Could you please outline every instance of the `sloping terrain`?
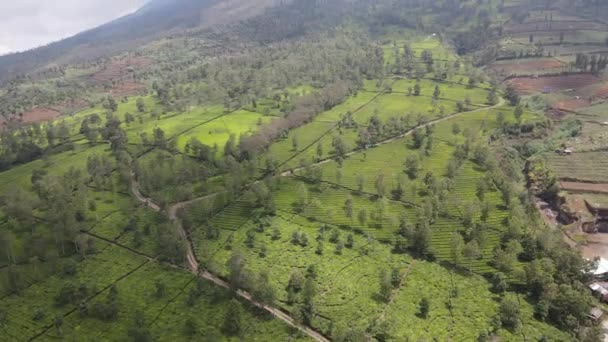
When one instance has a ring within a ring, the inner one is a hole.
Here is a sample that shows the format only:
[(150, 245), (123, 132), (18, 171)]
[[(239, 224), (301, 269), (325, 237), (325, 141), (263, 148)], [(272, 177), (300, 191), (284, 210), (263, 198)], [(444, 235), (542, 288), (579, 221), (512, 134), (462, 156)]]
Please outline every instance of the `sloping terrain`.
[(60, 65), (80, 60), (86, 60), (114, 54), (131, 49), (158, 38), (180, 30), (230, 24), (250, 17), (259, 14), (266, 8), (277, 3), (277, 0), (225, 0), (152, 0), (141, 9), (132, 14), (64, 40), (26, 52), (12, 54), (0, 57), (0, 80), (52, 64)]

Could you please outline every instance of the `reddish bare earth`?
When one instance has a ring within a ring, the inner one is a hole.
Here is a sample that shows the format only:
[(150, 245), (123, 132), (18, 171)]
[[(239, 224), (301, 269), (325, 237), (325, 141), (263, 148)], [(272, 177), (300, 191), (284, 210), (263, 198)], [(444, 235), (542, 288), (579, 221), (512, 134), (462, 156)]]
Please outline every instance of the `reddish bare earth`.
[(29, 123), (47, 121), (58, 117), (62, 114), (60, 112), (54, 109), (50, 108), (41, 107), (39, 108), (34, 108), (28, 111), (24, 112), (20, 119), (21, 122), (25, 123)]
[(146, 66), (151, 64), (152, 62), (149, 58), (141, 57), (131, 57), (123, 59), (114, 59), (105, 64), (100, 70), (91, 76), (91, 79), (95, 82), (101, 84), (127, 76), (131, 71), (143, 68)]
[(113, 95), (117, 97), (134, 95), (141, 94), (146, 91), (146, 86), (143, 84), (134, 82), (126, 81), (115, 85), (110, 91)]
[(546, 70), (559, 69), (563, 67), (564, 63), (560, 61), (553, 59), (544, 59), (540, 60), (536, 59), (520, 59), (515, 62), (505, 62), (495, 63), (491, 65), (492, 70), (500, 71), (505, 74), (525, 73), (529, 73), (538, 72), (542, 70)]
[(604, 83), (598, 90), (597, 88), (596, 92), (592, 95), (599, 98), (608, 98), (608, 82), (604, 82)]
[(562, 189), (569, 191), (579, 192), (596, 193), (608, 193), (608, 183), (589, 183), (573, 182), (561, 181), (560, 184)]
[(578, 74), (576, 75), (548, 76), (532, 77), (516, 77), (509, 80), (508, 81), (517, 91), (523, 94), (529, 94), (539, 92), (551, 92), (568, 90), (572, 89), (575, 90), (601, 82), (599, 78), (590, 74)]
[(551, 104), (553, 108), (564, 110), (573, 111), (583, 108), (588, 107), (592, 105), (592, 103), (589, 99), (583, 98), (570, 98), (572, 99), (560, 100)]

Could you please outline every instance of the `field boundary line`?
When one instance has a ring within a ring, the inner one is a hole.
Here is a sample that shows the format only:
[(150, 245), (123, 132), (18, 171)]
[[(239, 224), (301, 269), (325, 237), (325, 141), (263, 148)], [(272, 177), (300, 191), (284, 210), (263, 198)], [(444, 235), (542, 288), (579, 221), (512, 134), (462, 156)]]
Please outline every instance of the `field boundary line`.
[[(344, 155), (344, 157), (349, 157), (376, 147), (387, 144), (410, 135), (417, 129), (419, 129), (445, 121), (461, 115), (474, 113), (485, 110), (493, 110), (498, 108), (505, 104), (505, 100), (501, 97), (497, 105), (484, 107), (468, 111), (455, 113), (436, 119), (414, 127), (402, 133), (400, 133), (394, 136), (378, 142), (368, 148), (356, 148)], [(336, 156), (332, 156), (320, 160), (309, 167), (315, 167), (329, 162), (335, 159)], [(292, 175), (296, 172), (300, 171), (305, 168), (299, 167), (294, 169), (285, 171), (280, 174), (282, 176), (287, 176)]]
[[(179, 203), (171, 206), (165, 213), (175, 225), (178, 235), (184, 240), (186, 247), (186, 262), (189, 267), (189, 271), (196, 276), (210, 281), (216, 285), (225, 288), (234, 290), (228, 283), (216, 275), (199, 269), (200, 265), (194, 253), (194, 248), (191, 240), (177, 217), (175, 208), (180, 205)], [(260, 303), (254, 300), (250, 293), (241, 289), (236, 289), (236, 295), (255, 306), (267, 311), (274, 317), (299, 330), (313, 339), (318, 342), (330, 342), (330, 339), (326, 338), (323, 334), (315, 330), (311, 327), (302, 325), (296, 322), (285, 310)], [(132, 180), (131, 185), (132, 192), (136, 199), (144, 203), (152, 209), (158, 212), (163, 212), (160, 206), (152, 201), (152, 199), (143, 196), (140, 191), (138, 184), (134, 178), (135, 175), (132, 169), (131, 176)]]
[[(306, 151), (321, 140), (337, 127), (338, 127), (343, 120), (345, 119), (341, 119), (334, 123), (332, 127), (322, 134), (312, 142), (308, 145), (304, 147), (301, 151), (298, 151), (293, 155), (283, 162), (276, 167), (279, 169), (289, 162), (294, 159), (299, 155)], [(371, 99), (365, 103), (361, 105), (351, 112), (353, 116), (358, 112), (370, 104), (386, 92), (380, 92)], [(313, 120), (310, 122), (314, 122), (314, 118)]]
[(195, 125), (189, 128), (175, 134), (171, 137), (166, 139), (165, 141), (171, 141), (186, 133), (187, 133), (197, 128), (206, 124), (222, 118), (235, 112), (239, 110), (241, 108), (237, 108), (213, 118), (203, 122)]
[(166, 304), (162, 307), (154, 318), (150, 323), (150, 326), (154, 325), (163, 313), (167, 307), (176, 301), (197, 278), (196, 277), (192, 277), (189, 281), (187, 281), (183, 287), (179, 290), (177, 294), (168, 300)]
[(391, 291), (391, 297), (389, 301), (385, 306), (376, 320), (375, 319), (374, 325), (376, 325), (384, 319), (387, 311), (391, 305), (395, 302), (396, 296), (406, 284), (409, 275), (417, 260), (413, 258), (409, 264), (405, 272), (401, 276), (399, 286)]
[[(85, 299), (83, 303), (88, 303), (93, 300), (104, 292), (111, 287), (139, 270), (150, 262), (152, 260), (146, 260), (135, 268), (129, 271), (105, 287), (94, 294)], [(29, 338), (28, 341), (33, 341), (41, 337), (45, 334), (51, 329), (53, 328), (54, 324), (50, 324), (45, 327), (42, 331)], [(78, 310), (78, 306), (76, 306), (67, 312), (63, 314), (63, 318), (66, 318)]]
[(108, 218), (113, 215), (122, 211), (119, 210), (115, 210), (105, 215), (99, 220), (86, 230), (87, 233), (91, 231), (97, 227), (97, 226), (103, 222)]
[(156, 257), (153, 257), (144, 253), (138, 251), (130, 247), (124, 245), (116, 241), (111, 240), (107, 238), (100, 236), (90, 232), (85, 231), (81, 231), (81, 233), (85, 234), (98, 239), (114, 245), (118, 247), (122, 248), (140, 256), (141, 256), (151, 261), (153, 260), (157, 260)]

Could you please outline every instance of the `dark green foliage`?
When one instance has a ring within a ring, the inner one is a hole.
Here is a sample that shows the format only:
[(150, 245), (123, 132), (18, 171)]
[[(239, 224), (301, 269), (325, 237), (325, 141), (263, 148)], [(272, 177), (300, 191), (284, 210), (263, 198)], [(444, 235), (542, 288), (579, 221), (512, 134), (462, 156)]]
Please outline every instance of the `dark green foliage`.
[(519, 305), (517, 298), (512, 295), (510, 295), (503, 298), (499, 308), (499, 316), (503, 327), (513, 330), (518, 330), (521, 324), (520, 315), (521, 315)]
[(224, 320), (222, 326), (222, 332), (228, 336), (236, 336), (240, 334), (242, 330), (242, 322), (241, 313), (242, 309), (239, 300), (233, 299), (228, 306), (228, 308), (224, 315)]
[(134, 319), (131, 326), (128, 330), (128, 335), (132, 341), (137, 342), (149, 342), (153, 340), (150, 332), (147, 326), (144, 314), (140, 311), (136, 311)]
[(54, 301), (56, 306), (62, 307), (68, 304), (76, 304), (85, 299), (90, 295), (90, 289), (84, 284), (79, 285), (67, 284), (63, 286), (55, 297)]
[(420, 301), (419, 306), (419, 316), (425, 319), (428, 317), (430, 309), (430, 303), (428, 299), (424, 298)]

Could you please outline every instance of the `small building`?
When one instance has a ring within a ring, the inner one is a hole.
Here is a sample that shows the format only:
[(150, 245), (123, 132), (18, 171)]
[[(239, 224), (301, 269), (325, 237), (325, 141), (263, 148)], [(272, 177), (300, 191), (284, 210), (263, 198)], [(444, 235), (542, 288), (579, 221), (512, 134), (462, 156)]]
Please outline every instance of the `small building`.
[(604, 303), (608, 303), (608, 289), (604, 288), (601, 284), (597, 283), (594, 283), (590, 285), (589, 286), (594, 296)]
[(608, 279), (608, 259), (602, 258), (600, 258), (598, 262), (598, 266), (597, 267), (593, 272), (594, 277), (597, 279), (604, 279), (604, 280)]
[(608, 120), (607, 122), (603, 122), (602, 125), (603, 126), (608, 126)]
[(599, 308), (597, 307), (593, 307), (595, 308), (592, 308), (587, 316), (589, 318), (595, 322), (597, 322), (601, 319), (603, 315), (603, 311)]

